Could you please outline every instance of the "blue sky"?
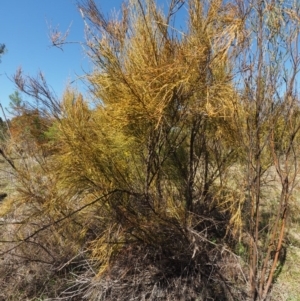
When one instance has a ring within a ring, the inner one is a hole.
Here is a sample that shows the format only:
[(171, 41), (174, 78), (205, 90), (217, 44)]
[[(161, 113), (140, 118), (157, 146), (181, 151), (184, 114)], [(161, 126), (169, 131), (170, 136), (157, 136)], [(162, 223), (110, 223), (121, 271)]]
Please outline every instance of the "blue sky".
[[(2, 57), (0, 65), (0, 101), (3, 107), (8, 107), (9, 101), (9, 95), (13, 93), (16, 89), (15, 85), (10, 79), (19, 67), (22, 67), (24, 73), (34, 77), (41, 70), (46, 78), (48, 83), (53, 89), (59, 98), (62, 94), (64, 89), (69, 82), (74, 81), (72, 85), (80, 90), (84, 90), (84, 86), (78, 78), (91, 68), (89, 61), (85, 54), (80, 42), (84, 42), (84, 25), (80, 14), (77, 8), (75, 0), (3, 0), (1, 4), (0, 31), (0, 43), (4, 43), (7, 47), (7, 51)], [(50, 47), (51, 43), (48, 35), (50, 26), (65, 32), (71, 25), (68, 40), (79, 44), (73, 44), (65, 45), (63, 51), (54, 47)], [(100, 4), (101, 9), (107, 14), (114, 8), (119, 9), (122, 2), (121, 0), (107, 0), (95, 1)]]

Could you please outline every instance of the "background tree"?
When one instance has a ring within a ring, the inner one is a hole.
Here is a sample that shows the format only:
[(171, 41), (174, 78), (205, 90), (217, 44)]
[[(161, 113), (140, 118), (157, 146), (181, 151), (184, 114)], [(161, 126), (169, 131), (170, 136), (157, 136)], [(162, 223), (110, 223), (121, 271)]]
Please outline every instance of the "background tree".
[(24, 113), (25, 108), (25, 104), (24, 101), (23, 101), (19, 91), (15, 91), (13, 94), (9, 95), (10, 102), (9, 103), (9, 113), (13, 115), (21, 115), (23, 111)]
[[(299, 96), (297, 90), (297, 81), (300, 63), (298, 50), (299, 40), (299, 21), (293, 12), (299, 10), (298, 3), (293, 2), (292, 8), (288, 2), (282, 1), (255, 1), (247, 3), (240, 3), (240, 9), (246, 14), (248, 19), (245, 23), (245, 30), (248, 34), (247, 41), (237, 59), (242, 63), (236, 65), (236, 73), (237, 91), (241, 91), (239, 97), (245, 111), (242, 115), (236, 110), (242, 152), (244, 156), (245, 168), (244, 178), (246, 197), (244, 205), (250, 213), (243, 216), (244, 231), (249, 233), (249, 277), (251, 289), (251, 300), (268, 300), (272, 284), (278, 275), (278, 271), (286, 259), (286, 247), (283, 240), (286, 236), (287, 214), (293, 210), (294, 206), (293, 201), (294, 189), (298, 182), (297, 178), (299, 173), (299, 148), (298, 143), (300, 126), (298, 117), (299, 105)], [(266, 210), (264, 206), (272, 207), (272, 211)]]
[(5, 44), (0, 44), (0, 60), (1, 58), (1, 57), (4, 53), (6, 49)]

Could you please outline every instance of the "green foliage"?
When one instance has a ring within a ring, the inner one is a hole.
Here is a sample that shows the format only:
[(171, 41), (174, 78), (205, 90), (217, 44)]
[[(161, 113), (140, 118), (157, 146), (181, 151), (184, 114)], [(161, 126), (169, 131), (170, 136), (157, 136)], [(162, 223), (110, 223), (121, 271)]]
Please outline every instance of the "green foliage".
[(0, 44), (0, 63), (1, 61), (1, 56), (5, 53), (6, 49), (6, 48), (5, 44)]
[(17, 91), (16, 90), (13, 94), (9, 95), (10, 101), (9, 106), (11, 111), (10, 113), (14, 115), (19, 115), (23, 113), (25, 109), (25, 105), (24, 102), (21, 97), (20, 93)]

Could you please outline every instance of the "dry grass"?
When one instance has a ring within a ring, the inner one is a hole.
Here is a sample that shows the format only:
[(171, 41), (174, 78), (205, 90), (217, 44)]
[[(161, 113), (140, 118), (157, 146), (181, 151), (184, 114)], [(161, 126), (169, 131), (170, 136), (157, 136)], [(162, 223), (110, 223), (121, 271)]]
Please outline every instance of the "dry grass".
[(273, 287), (272, 294), (272, 300), (277, 301), (296, 301), (300, 300), (300, 288), (299, 284), (300, 278), (300, 223), (299, 215), (300, 211), (299, 192), (299, 189), (297, 189), (292, 207), (290, 209), (290, 214), (287, 239), (285, 243), (286, 251), (286, 259), (283, 266), (280, 267), (281, 271), (277, 280)]
[(0, 193), (11, 193), (13, 190), (13, 183), (14, 179), (11, 168), (10, 168), (9, 164), (7, 164), (5, 160), (1, 159), (0, 160)]

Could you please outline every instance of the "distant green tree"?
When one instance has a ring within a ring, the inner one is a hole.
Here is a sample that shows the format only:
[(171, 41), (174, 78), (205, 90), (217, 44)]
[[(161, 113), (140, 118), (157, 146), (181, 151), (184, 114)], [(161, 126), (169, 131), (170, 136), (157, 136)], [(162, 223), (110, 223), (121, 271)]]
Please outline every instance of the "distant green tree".
[(21, 96), (19, 92), (17, 91), (16, 90), (13, 94), (9, 95), (10, 102), (9, 105), (9, 110), (8, 110), (10, 114), (16, 115), (20, 115), (24, 111), (25, 107), (24, 101), (23, 101)]
[(5, 44), (0, 44), (0, 63), (1, 61), (1, 57), (4, 53), (6, 49)]

